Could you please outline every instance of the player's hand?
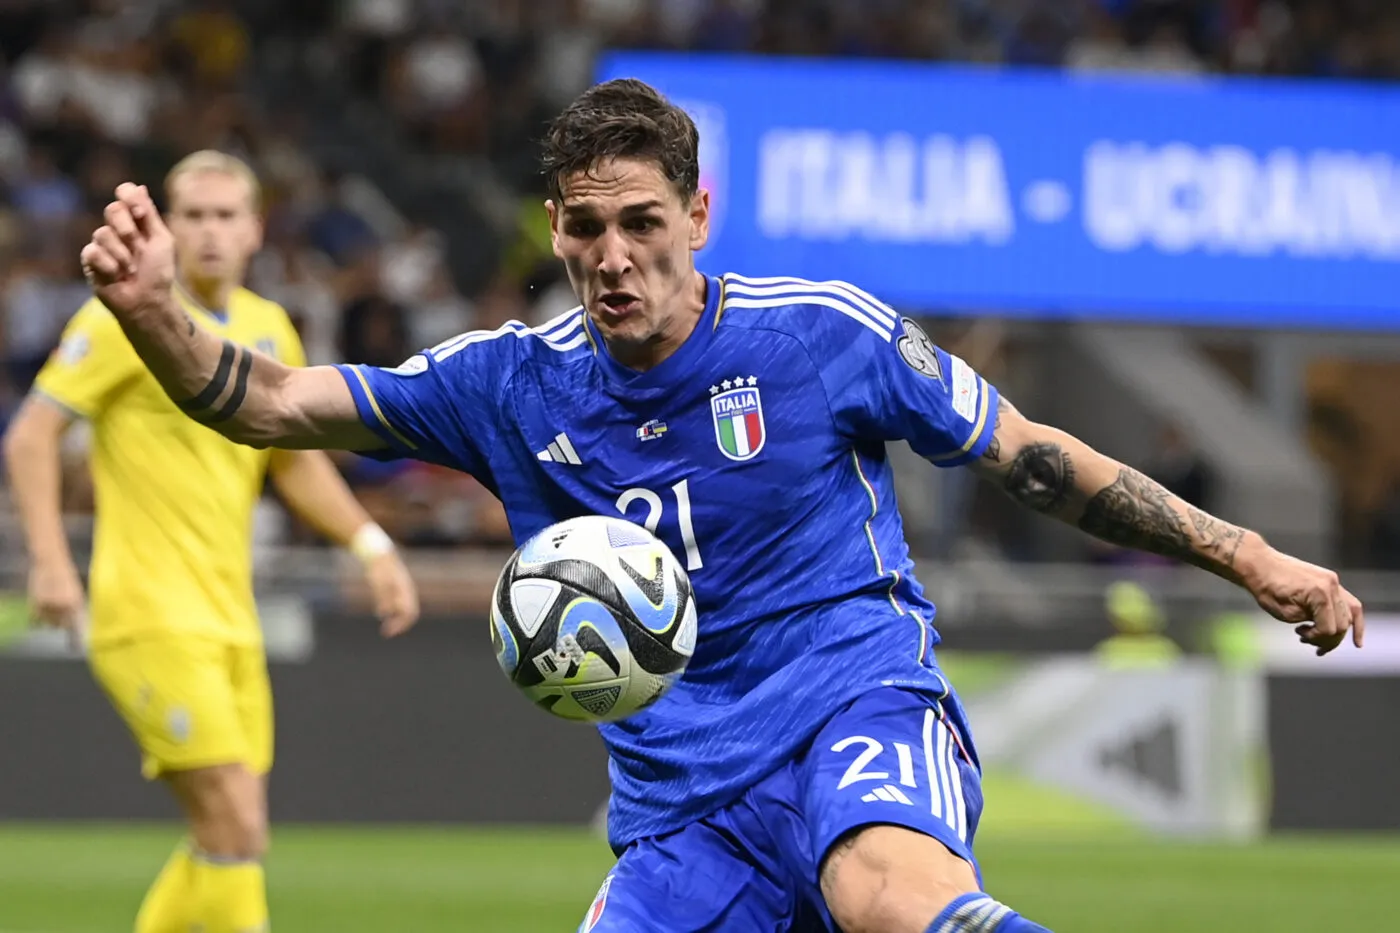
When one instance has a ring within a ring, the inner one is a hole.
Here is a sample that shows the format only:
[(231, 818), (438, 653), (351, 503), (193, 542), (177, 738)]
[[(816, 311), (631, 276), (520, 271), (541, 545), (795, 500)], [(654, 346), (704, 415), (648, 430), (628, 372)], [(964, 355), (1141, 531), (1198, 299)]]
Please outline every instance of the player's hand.
[(97, 229), (81, 253), (82, 268), (98, 299), (117, 314), (132, 313), (158, 302), (171, 288), (175, 271), (174, 242), (145, 186), (123, 183), (116, 188), (116, 199), (107, 205), (104, 212), (105, 225)]
[(379, 555), (365, 563), (365, 574), (370, 589), (375, 613), (381, 622), (381, 633), (386, 637), (393, 637), (404, 633), (417, 622), (420, 614), (419, 598), (416, 586), (398, 552), (394, 550)]
[(1320, 657), (1341, 645), (1350, 631), (1355, 646), (1361, 648), (1364, 638), (1364, 611), (1361, 602), (1341, 585), (1336, 572), (1303, 561), (1270, 548), (1245, 574), (1245, 585), (1263, 609), (1279, 620), (1296, 624), (1295, 630), (1301, 642), (1313, 646)]
[(85, 596), (77, 568), (70, 562), (36, 562), (31, 569), (28, 582), (28, 595), (32, 619), (41, 625), (67, 630), (72, 643), (80, 645), (85, 614)]

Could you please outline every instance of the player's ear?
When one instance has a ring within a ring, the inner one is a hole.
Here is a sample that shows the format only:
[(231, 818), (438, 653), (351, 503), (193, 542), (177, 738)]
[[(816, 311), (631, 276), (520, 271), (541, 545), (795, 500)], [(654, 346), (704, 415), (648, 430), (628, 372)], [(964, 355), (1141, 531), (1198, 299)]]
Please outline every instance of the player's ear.
[(690, 231), (689, 246), (692, 251), (698, 251), (707, 244), (709, 233), (710, 207), (709, 194), (707, 189), (699, 189), (692, 195), (689, 210)]
[(559, 243), (559, 208), (552, 199), (546, 199), (545, 206), (549, 221), (552, 250), (556, 258), (564, 258)]

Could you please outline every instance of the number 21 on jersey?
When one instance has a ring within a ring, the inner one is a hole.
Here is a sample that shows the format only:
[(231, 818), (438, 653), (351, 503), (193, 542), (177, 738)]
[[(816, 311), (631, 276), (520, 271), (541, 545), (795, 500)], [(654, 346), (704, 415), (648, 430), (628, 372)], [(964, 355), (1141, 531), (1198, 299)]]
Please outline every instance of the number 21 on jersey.
[[(696, 538), (693, 524), (688, 479), (675, 483), (670, 488), (676, 502), (677, 518), (686, 553), (686, 571), (703, 569), (703, 561)], [(629, 508), (638, 501), (645, 503), (647, 508), (644, 525), (649, 532), (656, 534), (665, 509), (662, 497), (656, 491), (643, 487), (634, 487), (626, 490), (618, 498), (615, 504), (619, 512), (626, 516)]]

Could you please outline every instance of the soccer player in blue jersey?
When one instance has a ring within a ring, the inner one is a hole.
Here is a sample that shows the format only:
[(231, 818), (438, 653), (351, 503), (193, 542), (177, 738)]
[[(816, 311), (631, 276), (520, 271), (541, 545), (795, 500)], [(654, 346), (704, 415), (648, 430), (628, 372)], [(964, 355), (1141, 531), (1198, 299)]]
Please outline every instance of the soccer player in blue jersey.
[(912, 573), (884, 446), (901, 439), (939, 467), (971, 467), (1025, 505), (1111, 542), (1181, 558), (1240, 585), (1321, 654), (1363, 634), (1362, 607), (1332, 572), (1278, 552), (1257, 535), (1189, 507), (1150, 480), (1060, 431), (1027, 420), (966, 364), (933, 345), (917, 325), (851, 284), (699, 273), (692, 255), (707, 242), (709, 198), (698, 186), (697, 133), (691, 119), (642, 82), (621, 79), (589, 89), (554, 121), (544, 156), (553, 240), (583, 307), (536, 329), (515, 323), (453, 339), (390, 370), (353, 366), (294, 369), (193, 326), (171, 294), (170, 240), (145, 190), (124, 184), (82, 257), (99, 295), (166, 390), (227, 436), (254, 445), (340, 448), (419, 458), (469, 471), (502, 498), (517, 540), (580, 513), (622, 514), (655, 527), (689, 568), (701, 617), (699, 644), (684, 679), (649, 709), (601, 730), (611, 755), (610, 841), (620, 857), (580, 928), (601, 931), (844, 931), (848, 933), (1022, 933), (1045, 930), (983, 892), (971, 846), (983, 806), (976, 752), (961, 705), (936, 664), (933, 610)]

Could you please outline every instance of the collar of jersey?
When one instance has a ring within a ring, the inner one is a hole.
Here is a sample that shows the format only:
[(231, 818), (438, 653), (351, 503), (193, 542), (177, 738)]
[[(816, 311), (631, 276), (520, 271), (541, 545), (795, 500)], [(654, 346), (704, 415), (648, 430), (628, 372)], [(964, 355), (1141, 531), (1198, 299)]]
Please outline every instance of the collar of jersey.
[(585, 314), (585, 324), (595, 357), (604, 373), (610, 380), (632, 389), (655, 388), (673, 383), (678, 375), (688, 372), (691, 363), (704, 353), (713, 339), (715, 317), (721, 300), (722, 286), (719, 279), (706, 275), (706, 289), (705, 308), (692, 333), (676, 351), (656, 366), (648, 370), (639, 372), (624, 365), (612, 358), (591, 319)]

